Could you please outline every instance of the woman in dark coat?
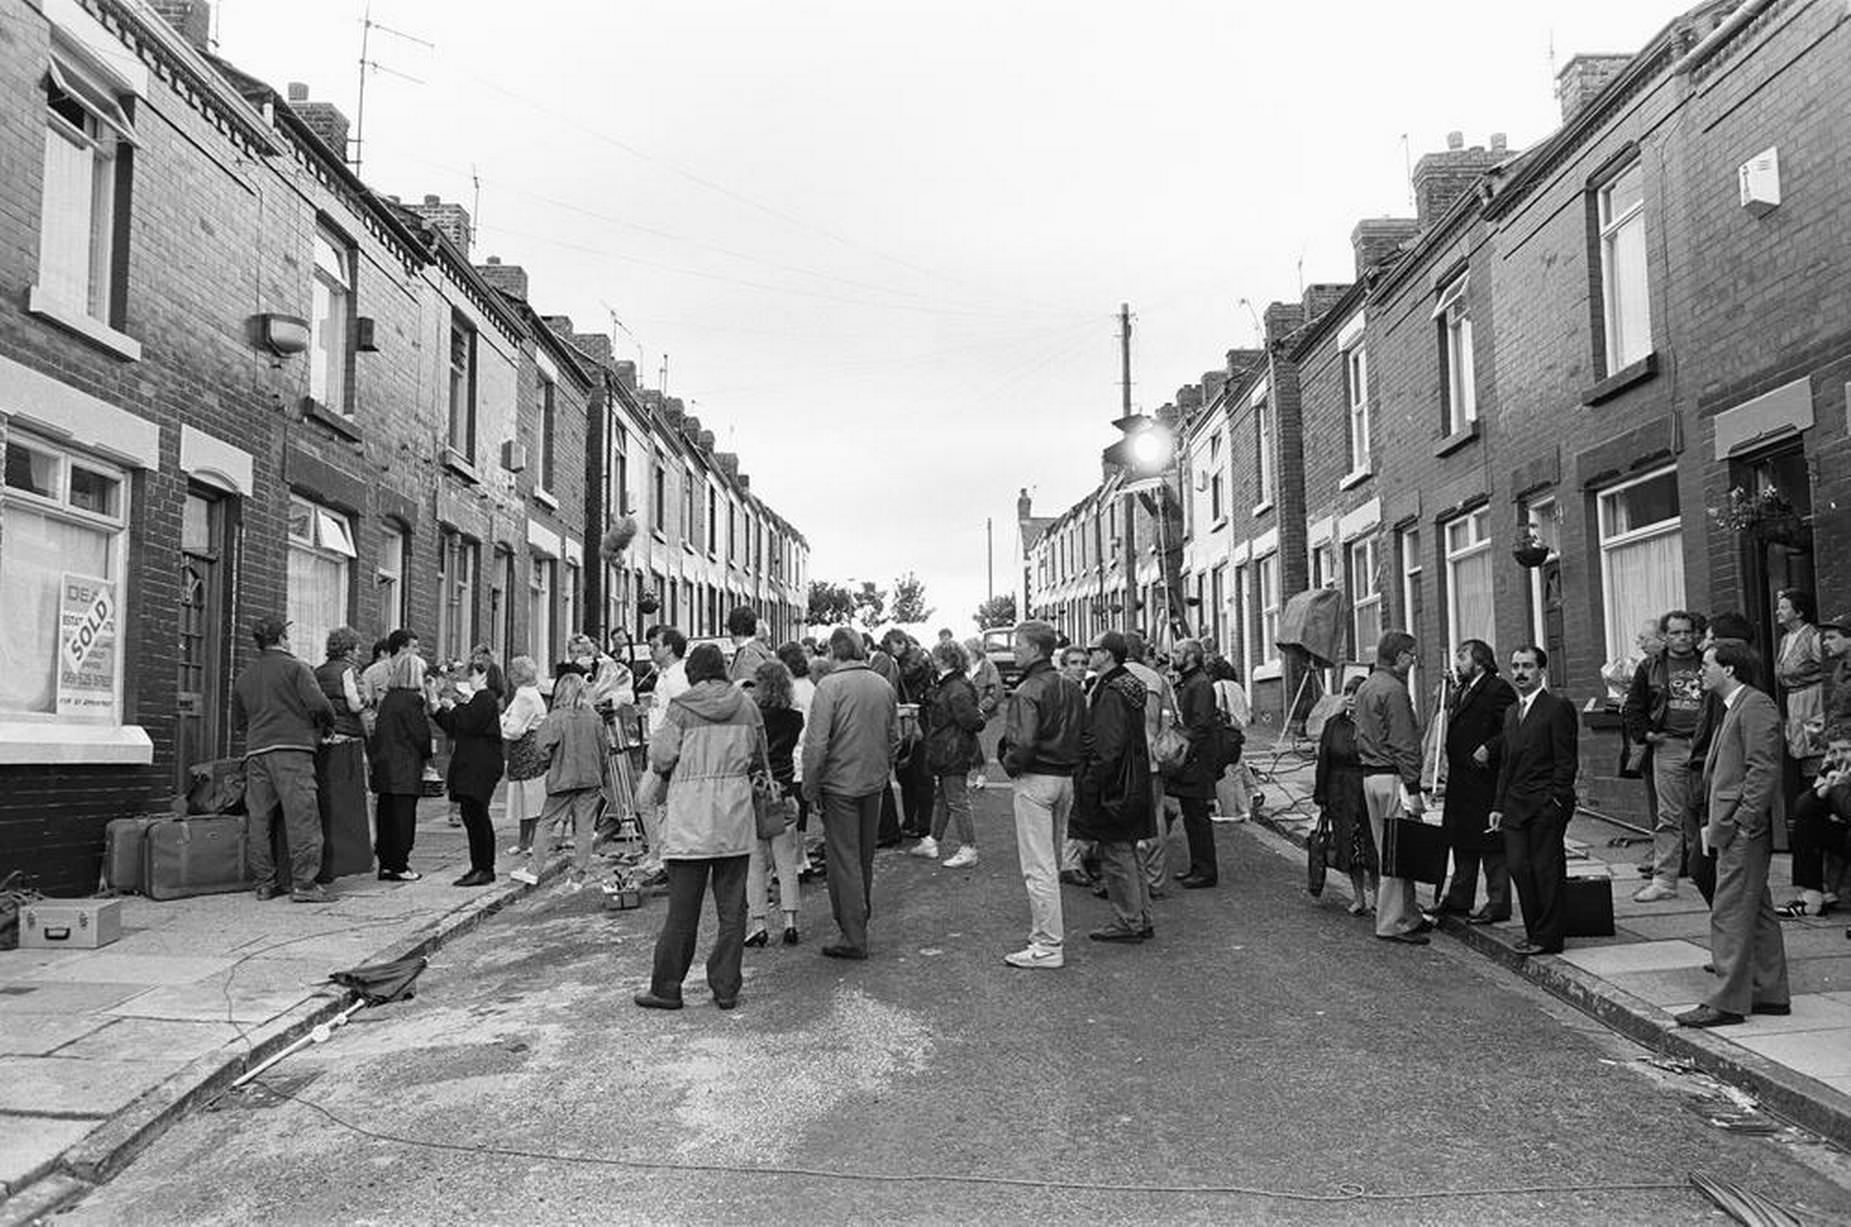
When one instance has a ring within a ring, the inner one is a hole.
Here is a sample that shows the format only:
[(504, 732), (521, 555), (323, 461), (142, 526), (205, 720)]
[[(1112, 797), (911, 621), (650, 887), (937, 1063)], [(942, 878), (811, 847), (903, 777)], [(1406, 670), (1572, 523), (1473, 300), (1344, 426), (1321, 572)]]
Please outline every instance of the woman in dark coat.
[(422, 793), (424, 768), (431, 755), (431, 728), (427, 714), (435, 705), (427, 687), (425, 662), (410, 649), (392, 661), (369, 750), (372, 788), (376, 794), (375, 845), (379, 880), (409, 882), (423, 876), (409, 868), (408, 860), (415, 836), (416, 806)]
[(948, 831), (958, 839), (958, 849), (943, 862), (948, 868), (963, 868), (975, 864), (978, 858), (968, 786), (972, 762), (980, 759), (977, 735), (986, 723), (975, 686), (965, 673), (967, 659), (964, 649), (954, 641), (940, 641), (930, 654), (939, 675), (925, 694), (921, 712), (922, 745), (926, 766), (936, 783), (930, 833), (909, 851), (912, 855), (936, 859)]
[[(1452, 850), (1453, 876), (1437, 910), (1470, 916), (1484, 923), (1507, 921), (1511, 916), (1510, 883), (1501, 834), (1486, 832), (1502, 758), (1502, 735), (1507, 709), (1518, 699), (1514, 690), (1499, 674), (1494, 651), (1483, 640), (1471, 639), (1460, 644), (1455, 660), (1458, 682), (1449, 709), (1445, 740), (1447, 771), (1442, 820)], [(1481, 862), (1486, 886), (1486, 902), (1481, 912), (1473, 913)]]
[(362, 873), (373, 866), (366, 809), (365, 734), (361, 714), (365, 706), (358, 682), (357, 660), (360, 638), (354, 630), (341, 626), (327, 635), (327, 661), (314, 670), (317, 683), (335, 710), (335, 724), (324, 737), (316, 755), (316, 785), (322, 835), (322, 863), (317, 882), (328, 883), (341, 876)]
[(1153, 935), (1147, 886), (1137, 855), (1137, 842), (1155, 835), (1145, 717), (1147, 693), (1144, 684), (1124, 667), (1129, 645), (1121, 632), (1109, 631), (1098, 636), (1090, 650), (1090, 664), (1097, 675), (1088, 695), (1088, 715), (1069, 826), (1071, 838), (1096, 842), (1105, 890), (1114, 914), (1113, 923), (1088, 935), (1094, 941), (1142, 942)]
[(1343, 707), (1327, 719), (1320, 737), (1314, 779), (1313, 802), (1331, 822), (1330, 864), (1349, 875), (1352, 887), (1351, 915), (1368, 914), (1376, 891), (1378, 864), (1367, 814), (1354, 716), (1355, 694), (1365, 680), (1361, 676), (1351, 678), (1343, 690)]
[(1186, 889), (1213, 887), (1218, 882), (1218, 861), (1209, 814), (1215, 798), (1215, 785), (1225, 765), (1218, 733), (1218, 717), (1212, 682), (1204, 670), (1203, 646), (1197, 640), (1184, 639), (1176, 644), (1177, 694), (1181, 732), (1190, 745), (1182, 767), (1165, 775), (1165, 792), (1179, 800), (1190, 854), (1189, 870), (1177, 878)]
[(468, 840), (471, 864), (470, 871), (453, 883), (458, 887), (490, 886), (495, 880), (494, 834), (488, 808), (504, 769), (500, 692), (491, 682), (492, 662), (474, 659), (463, 688), (468, 690), (468, 700), (460, 705), (447, 697), (434, 715), (437, 723), (453, 741), (447, 781), (450, 798), (458, 803)]

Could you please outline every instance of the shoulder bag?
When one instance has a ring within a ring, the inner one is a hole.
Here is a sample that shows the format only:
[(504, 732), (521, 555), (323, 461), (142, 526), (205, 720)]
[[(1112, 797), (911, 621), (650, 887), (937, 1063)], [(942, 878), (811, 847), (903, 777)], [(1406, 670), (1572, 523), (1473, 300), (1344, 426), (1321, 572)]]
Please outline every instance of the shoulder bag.
[(783, 833), (791, 818), (791, 803), (772, 774), (767, 751), (761, 746), (759, 752), (759, 761), (750, 772), (757, 837), (761, 839), (772, 839)]

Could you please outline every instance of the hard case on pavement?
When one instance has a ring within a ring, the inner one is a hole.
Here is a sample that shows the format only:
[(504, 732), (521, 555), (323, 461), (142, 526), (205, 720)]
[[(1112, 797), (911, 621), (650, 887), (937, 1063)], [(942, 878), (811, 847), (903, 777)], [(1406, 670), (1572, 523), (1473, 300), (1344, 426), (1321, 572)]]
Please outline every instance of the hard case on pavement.
[(143, 870), (145, 835), (150, 825), (167, 819), (168, 815), (149, 815), (111, 820), (106, 826), (102, 878), (105, 889), (120, 893), (139, 892), (143, 890)]
[(20, 915), (20, 947), (30, 949), (93, 949), (108, 945), (120, 938), (122, 902), (115, 899), (93, 900), (38, 900), (24, 906)]
[(151, 899), (168, 900), (203, 894), (237, 891), (251, 885), (246, 854), (246, 821), (243, 815), (200, 815), (162, 820), (151, 825), (144, 835), (143, 890)]
[(1567, 880), (1564, 902), (1566, 913), (1566, 936), (1573, 938), (1613, 936), (1615, 931), (1612, 883), (1610, 876), (1570, 876)]

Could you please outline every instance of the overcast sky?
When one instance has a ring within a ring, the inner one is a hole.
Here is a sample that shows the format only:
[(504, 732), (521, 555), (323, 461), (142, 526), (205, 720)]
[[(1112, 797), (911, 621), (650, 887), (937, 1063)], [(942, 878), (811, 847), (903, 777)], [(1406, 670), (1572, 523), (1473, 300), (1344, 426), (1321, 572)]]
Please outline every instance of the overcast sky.
[[(1256, 337), (1253, 313), (1311, 283), (1351, 279), (1350, 231), (1360, 217), (1410, 214), (1406, 166), (1459, 129), (1471, 145), (1505, 131), (1515, 151), (1557, 126), (1552, 67), (1578, 52), (1634, 52), (1681, 10), (1654, 0), (1572, 0), (1509, 6), (1450, 0), (1403, 4), (1192, 2), (802, 0), (607, 4), (563, 1), (373, 0), (372, 19), (435, 48), (372, 31), (362, 174), (380, 192), (478, 204), (477, 263), (492, 255), (528, 269), (534, 307), (608, 333), (654, 387), (667, 354), (667, 384), (751, 473), (754, 489), (809, 538), (815, 576), (880, 581), (916, 569), (940, 623), (966, 632), (986, 590), (985, 517), (994, 518), (996, 591), (1020, 587), (1014, 528), (1016, 490), (1029, 486), (1039, 515), (1063, 511), (1095, 484), (1118, 405), (1117, 305), (1132, 305), (1134, 405), (1152, 410)], [(217, 0), (220, 53), (278, 87), (299, 80), (355, 118), (364, 0)]]

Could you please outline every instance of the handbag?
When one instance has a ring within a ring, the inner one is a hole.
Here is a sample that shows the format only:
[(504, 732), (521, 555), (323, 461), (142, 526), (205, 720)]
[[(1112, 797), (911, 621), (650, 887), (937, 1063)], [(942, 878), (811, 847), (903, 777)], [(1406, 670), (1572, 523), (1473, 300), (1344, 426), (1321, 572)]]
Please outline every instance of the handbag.
[(519, 782), (533, 779), (545, 774), (549, 765), (549, 757), (539, 749), (536, 729), (530, 729), (518, 737), (506, 743), (506, 773), (509, 780)]
[(1444, 882), (1449, 858), (1448, 838), (1442, 826), (1426, 824), (1417, 818), (1400, 815), (1385, 819), (1381, 867), (1381, 876), (1400, 878), (1435, 886)]
[(791, 818), (791, 805), (771, 771), (767, 753), (761, 745), (758, 764), (750, 772), (757, 838), (772, 839), (783, 833)]
[(1328, 814), (1321, 813), (1307, 841), (1307, 891), (1313, 898), (1321, 896), (1326, 882), (1329, 847), (1332, 834), (1332, 825)]
[(1787, 750), (1790, 757), (1800, 760), (1822, 756), (1826, 748), (1823, 735), (1824, 715), (1823, 687), (1816, 684), (1792, 691), (1787, 696), (1787, 714), (1784, 731)]
[(1164, 775), (1173, 775), (1183, 767), (1189, 751), (1189, 742), (1184, 735), (1166, 720), (1153, 741), (1152, 754)]

